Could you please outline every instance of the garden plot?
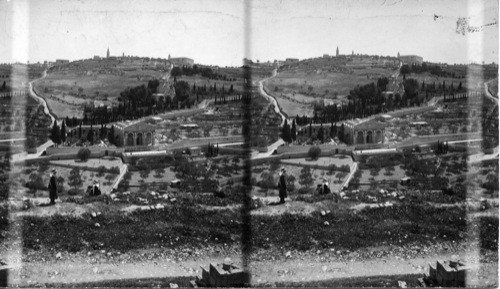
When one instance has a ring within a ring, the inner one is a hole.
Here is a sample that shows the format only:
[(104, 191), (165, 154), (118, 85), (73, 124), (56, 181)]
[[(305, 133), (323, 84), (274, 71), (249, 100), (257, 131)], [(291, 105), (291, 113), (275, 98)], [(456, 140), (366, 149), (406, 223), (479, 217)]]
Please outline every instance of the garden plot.
[(129, 184), (131, 191), (139, 191), (141, 186), (146, 187), (154, 183), (158, 184), (163, 183), (167, 183), (169, 184), (172, 180), (176, 179), (175, 173), (169, 168), (165, 168), (162, 173), (160, 169), (160, 171), (156, 172), (156, 170), (151, 170), (149, 173), (145, 171), (136, 171), (130, 172), (130, 179)]
[(311, 160), (307, 158), (302, 158), (282, 160), (282, 163), (286, 164), (299, 165), (321, 166), (330, 167), (328, 166), (334, 165), (338, 167), (345, 165), (351, 166), (353, 163), (351, 157), (346, 156), (342, 156), (336, 157), (338, 156), (334, 157), (323, 157), (319, 158), (316, 160)]
[(108, 157), (110, 158), (88, 159), (87, 161), (83, 162), (79, 160), (59, 160), (51, 161), (50, 163), (56, 166), (70, 166), (75, 167), (86, 168), (84, 167), (96, 168), (96, 169), (102, 166), (106, 168), (106, 169), (110, 169), (116, 167), (120, 168), (122, 164), (122, 162), (120, 159), (116, 158)]
[[(77, 167), (65, 167), (55, 166), (57, 172), (56, 176), (59, 188), (59, 196), (68, 194), (69, 189), (78, 190), (78, 193), (74, 192), (71, 192), (72, 195), (84, 195), (87, 187), (93, 185), (94, 180), (98, 182), (102, 193), (106, 193), (111, 191), (113, 183), (118, 175), (117, 173), (107, 172), (101, 173)], [(45, 170), (35, 166), (31, 166), (29, 167), (18, 167), (23, 171), (20, 173), (18, 172), (19, 177), (22, 184), (29, 182), (31, 180), (36, 180), (39, 188), (33, 196), (48, 196), (48, 191), (46, 191), (50, 177), (50, 172), (48, 165)]]

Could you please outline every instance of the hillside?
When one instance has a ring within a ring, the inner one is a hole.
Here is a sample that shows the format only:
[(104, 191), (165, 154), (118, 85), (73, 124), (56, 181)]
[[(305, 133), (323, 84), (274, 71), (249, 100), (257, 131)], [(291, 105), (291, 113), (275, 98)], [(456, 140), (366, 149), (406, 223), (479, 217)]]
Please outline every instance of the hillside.
[[(131, 58), (127, 57), (120, 59), (80, 60), (65, 65), (52, 67), (48, 72), (46, 77), (35, 82), (34, 87), (37, 93), (46, 99), (50, 109), (58, 117), (62, 118), (67, 116), (81, 118), (83, 114), (83, 104), (108, 105), (118, 104), (118, 98), (125, 89), (148, 84), (150, 80), (157, 79), (162, 82), (160, 87), (167, 89), (174, 79), (170, 66), (166, 65), (165, 61), (142, 58)], [(201, 69), (210, 70), (213, 77), (206, 77), (199, 74), (187, 75), (182, 73), (175, 78), (179, 80), (183, 80), (192, 86), (194, 83), (198, 86), (208, 86), (216, 84), (218, 88), (224, 85), (228, 90), (232, 84), (235, 90), (242, 91), (242, 68), (236, 68), (203, 67), (195, 65)], [(165, 86), (163, 82), (168, 82)]]
[(285, 63), (279, 70), (279, 74), (265, 83), (265, 87), (267, 91), (277, 98), (280, 105), (287, 114), (291, 116), (306, 114), (312, 115), (312, 103), (318, 101), (323, 101), (340, 103), (350, 91), (356, 87), (373, 82), (382, 77), (390, 77), (397, 71), (398, 65), (398, 61), (393, 58), (388, 58), (365, 56), (342, 56), (338, 57), (319, 58), (304, 60), (297, 63), (289, 64)]

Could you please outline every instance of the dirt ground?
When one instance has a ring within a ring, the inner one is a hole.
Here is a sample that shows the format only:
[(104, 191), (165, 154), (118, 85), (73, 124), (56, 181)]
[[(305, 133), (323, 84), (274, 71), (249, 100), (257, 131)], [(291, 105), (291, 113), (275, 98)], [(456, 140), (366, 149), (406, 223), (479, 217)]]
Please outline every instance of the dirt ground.
[[(415, 279), (428, 272), (428, 264), (435, 264), (436, 260), (448, 260), (454, 255), (458, 255), (472, 267), (472, 273), (468, 281), (468, 285), (483, 287), (487, 286), (496, 287), (498, 283), (497, 275), (498, 267), (496, 262), (479, 263), (476, 248), (468, 249), (463, 246), (453, 246), (446, 244), (442, 246), (425, 248), (418, 256), (410, 256), (402, 251), (383, 257), (375, 257), (392, 248), (368, 248), (360, 252), (343, 252), (333, 249), (314, 252), (280, 252), (279, 248), (274, 248), (272, 255), (267, 252), (257, 252), (251, 256), (250, 270), (253, 286), (267, 286), (285, 281), (290, 286), (306, 285), (310, 282), (331, 281), (344, 278), (388, 276), (394, 275), (415, 274)], [(95, 283), (119, 280), (137, 284), (138, 280), (149, 278), (159, 281), (166, 278), (187, 277), (188, 280), (194, 280), (196, 276), (201, 274), (200, 266), (207, 266), (211, 262), (219, 263), (229, 256), (236, 264), (241, 265), (241, 255), (238, 248), (206, 248), (182, 255), (176, 254), (161, 248), (125, 252), (112, 252), (100, 251), (76, 253), (64, 253), (59, 256), (56, 252), (50, 252), (51, 256), (47, 259), (32, 258), (28, 252), (24, 263), (12, 269), (9, 282), (10, 286), (32, 287), (61, 285), (67, 286), (89, 282)], [(264, 259), (259, 257), (264, 253), (270, 258)], [(188, 284), (178, 284), (184, 287)]]

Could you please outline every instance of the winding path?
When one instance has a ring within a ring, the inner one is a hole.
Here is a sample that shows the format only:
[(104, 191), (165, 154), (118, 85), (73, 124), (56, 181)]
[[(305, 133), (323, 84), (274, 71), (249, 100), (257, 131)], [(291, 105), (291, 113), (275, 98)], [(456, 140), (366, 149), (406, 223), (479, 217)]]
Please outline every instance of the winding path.
[(272, 96), (266, 93), (264, 89), (263, 82), (267, 81), (268, 80), (277, 76), (277, 70), (276, 68), (273, 72), (272, 76), (269, 77), (258, 81), (258, 83), (259, 93), (264, 97), (270, 100), (270, 101), (274, 106), (274, 111), (281, 116), (282, 120), (280, 126), (284, 126), (283, 125), (286, 119), (285, 115), (282, 113), (280, 109), (276, 99)]
[(34, 98), (37, 102), (43, 105), (44, 109), (44, 113), (50, 117), (51, 119), (51, 127), (56, 119), (51, 113), (45, 100), (45, 99), (37, 95), (33, 88), (33, 85), (32, 85), (34, 81), (42, 79), (46, 77), (47, 73), (46, 69), (43, 73), (42, 77), (39, 78), (35, 80), (29, 82), (29, 95)]

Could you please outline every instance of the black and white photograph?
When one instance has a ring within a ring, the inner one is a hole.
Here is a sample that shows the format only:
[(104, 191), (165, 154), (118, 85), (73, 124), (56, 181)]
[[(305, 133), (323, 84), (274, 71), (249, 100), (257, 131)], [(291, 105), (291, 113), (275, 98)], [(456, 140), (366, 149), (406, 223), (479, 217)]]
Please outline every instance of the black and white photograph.
[(498, 288), (499, 198), (499, 122), (498, 97), (499, 0), (0, 0), (0, 287), (152, 287), (175, 288), (220, 287), (443, 287)]

